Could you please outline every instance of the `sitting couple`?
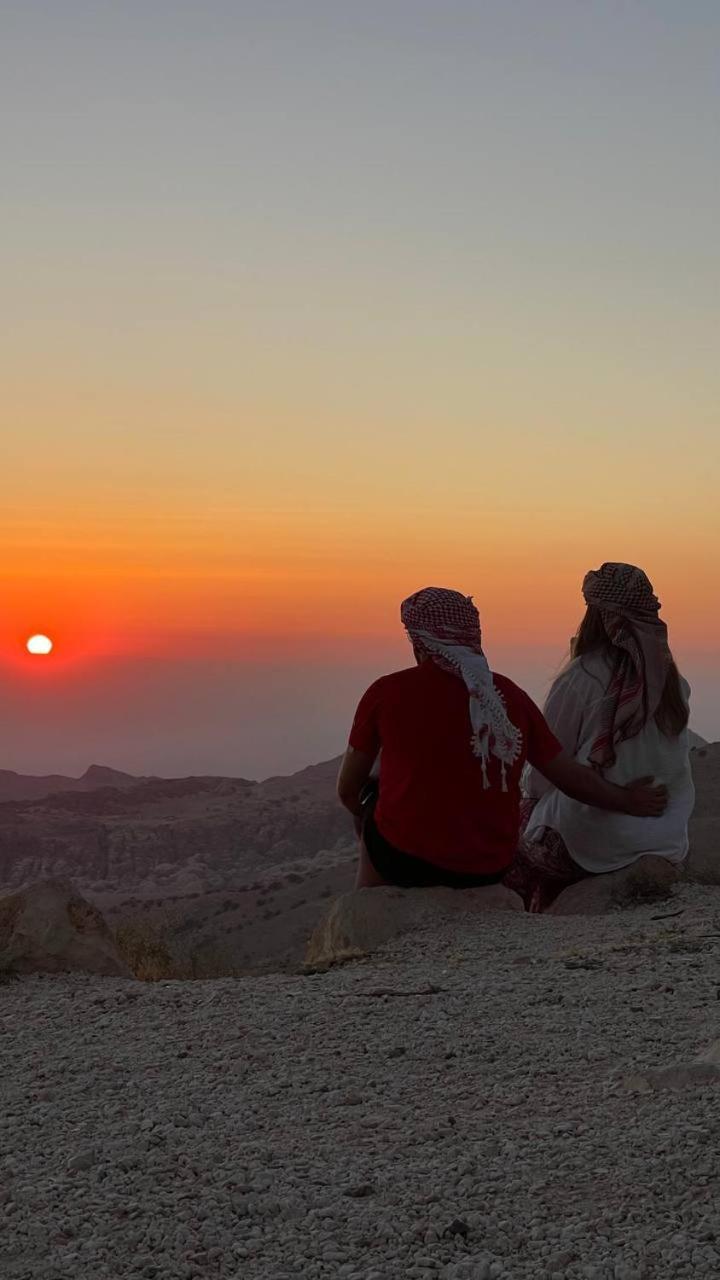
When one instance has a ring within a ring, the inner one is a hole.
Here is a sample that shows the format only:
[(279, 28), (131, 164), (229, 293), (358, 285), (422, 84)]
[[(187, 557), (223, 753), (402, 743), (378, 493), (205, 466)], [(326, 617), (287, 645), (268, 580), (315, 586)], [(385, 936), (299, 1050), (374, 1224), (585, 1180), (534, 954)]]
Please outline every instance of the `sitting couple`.
[(688, 849), (687, 826), (694, 802), (687, 733), (689, 686), (678, 674), (652, 585), (640, 568), (608, 562), (585, 577), (582, 590), (588, 610), (572, 643), (571, 660), (551, 689), (543, 716), (527, 694), (505, 676), (491, 673), (482, 649), (479, 615), (471, 599), (455, 591), (428, 587), (405, 600), (400, 614), (413, 648), (417, 666), (382, 677), (367, 690), (358, 707), (338, 780), (339, 798), (354, 816), (361, 841), (357, 887), (443, 885), (462, 889), (502, 885), (509, 904), (542, 911), (565, 888), (586, 876), (615, 871), (649, 853), (682, 864)]

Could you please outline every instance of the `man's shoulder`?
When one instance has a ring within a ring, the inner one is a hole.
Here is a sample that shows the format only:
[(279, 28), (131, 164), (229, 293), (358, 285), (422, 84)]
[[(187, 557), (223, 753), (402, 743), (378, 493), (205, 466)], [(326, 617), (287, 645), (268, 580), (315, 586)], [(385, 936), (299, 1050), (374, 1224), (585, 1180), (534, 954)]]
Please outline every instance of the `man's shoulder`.
[(492, 671), (491, 673), (494, 684), (496, 688), (503, 696), (512, 698), (519, 701), (526, 701), (530, 700), (529, 695), (518, 685), (510, 678), (498, 672)]
[(372, 693), (380, 695), (393, 692), (413, 683), (417, 676), (419, 668), (415, 666), (384, 674), (378, 678), (367, 688), (367, 695)]

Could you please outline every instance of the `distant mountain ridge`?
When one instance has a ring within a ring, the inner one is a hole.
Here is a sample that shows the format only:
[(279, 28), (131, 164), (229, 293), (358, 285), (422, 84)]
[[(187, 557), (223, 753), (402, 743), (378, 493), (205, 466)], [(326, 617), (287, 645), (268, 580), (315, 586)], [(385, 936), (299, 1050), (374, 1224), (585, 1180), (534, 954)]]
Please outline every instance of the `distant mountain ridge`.
[[(346, 854), (355, 842), (351, 823), (335, 795), (338, 758), (306, 768), (293, 775), (273, 777), (261, 782), (229, 777), (140, 778), (102, 766), (92, 766), (79, 780), (56, 775), (33, 779), (9, 772), (0, 773), (0, 887), (15, 887), (40, 878), (64, 876), (73, 880), (83, 892), (101, 896), (121, 894), (156, 898), (237, 888), (257, 878), (272, 878), (275, 870)], [(695, 737), (692, 759), (699, 790), (697, 822), (711, 773), (720, 761), (720, 744), (711, 747)], [(710, 784), (711, 814), (716, 803), (714, 784)]]
[(340, 762), (339, 756), (328, 761), (306, 767), (296, 773), (285, 775), (274, 775), (261, 782), (228, 775), (190, 775), (180, 778), (166, 778), (156, 775), (134, 775), (105, 766), (92, 764), (80, 778), (58, 774), (44, 775), (24, 775), (12, 770), (0, 769), (0, 803), (30, 801), (66, 793), (89, 793), (108, 788), (126, 790), (150, 783), (182, 789), (182, 784), (217, 783), (223, 782), (262, 787), (270, 794), (275, 792), (282, 793), (288, 783), (321, 793), (327, 792), (328, 785), (333, 789)]
[[(24, 779), (13, 774), (0, 805), (0, 887), (12, 888), (38, 879), (68, 877), (83, 891), (98, 896), (121, 894), (163, 898), (175, 894), (211, 892), (246, 884), (259, 874), (272, 876), (275, 868), (313, 859), (353, 843), (352, 823), (334, 795), (338, 763), (335, 759), (286, 777), (275, 777), (264, 782), (219, 777), (141, 778), (97, 767), (69, 783), (58, 774), (41, 779)], [(19, 792), (23, 798), (9, 799), (6, 791)]]
[[(72, 792), (87, 793), (106, 788), (128, 789), (147, 783), (177, 783), (203, 780), (238, 782), (264, 788), (268, 794), (285, 792), (288, 783), (296, 784), (304, 790), (313, 790), (319, 795), (326, 793), (329, 786), (334, 786), (340, 761), (339, 756), (330, 760), (306, 767), (296, 773), (275, 775), (257, 783), (230, 775), (190, 775), (186, 778), (165, 779), (156, 775), (135, 775), (103, 765), (92, 764), (80, 778), (60, 774), (40, 775), (25, 775), (12, 770), (0, 769), (0, 803), (41, 799), (55, 794)], [(689, 736), (691, 750), (705, 748), (712, 744), (690, 729)]]
[(0, 802), (38, 799), (60, 792), (87, 792), (106, 787), (122, 789), (135, 786), (139, 783), (148, 780), (105, 766), (92, 764), (79, 779), (63, 775), (23, 775), (11, 770), (0, 770)]

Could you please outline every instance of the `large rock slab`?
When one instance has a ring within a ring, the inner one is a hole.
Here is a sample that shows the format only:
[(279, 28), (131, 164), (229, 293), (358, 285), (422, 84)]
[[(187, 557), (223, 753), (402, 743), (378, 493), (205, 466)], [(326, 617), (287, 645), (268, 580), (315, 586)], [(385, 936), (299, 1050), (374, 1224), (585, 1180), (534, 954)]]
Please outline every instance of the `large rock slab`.
[(391, 887), (365, 888), (348, 893), (336, 899), (311, 936), (306, 953), (306, 969), (313, 971), (325, 969), (332, 965), (368, 955), (393, 938), (426, 925), (431, 921), (461, 912), (479, 914), (490, 910), (523, 911), (523, 905), (519, 896), (498, 885), (482, 889), (456, 890), (445, 888), (419, 889), (403, 889)]
[(77, 971), (98, 975), (132, 977), (132, 973), (121, 957), (112, 934), (98, 909), (81, 896), (69, 881), (49, 880), (36, 883), (0, 899), (0, 967), (19, 973), (51, 973)]
[(627, 867), (615, 872), (590, 876), (567, 888), (561, 893), (549, 908), (547, 914), (560, 915), (599, 915), (617, 908), (666, 899), (671, 895), (672, 886), (680, 879), (683, 873), (682, 868), (661, 857), (646, 855)]

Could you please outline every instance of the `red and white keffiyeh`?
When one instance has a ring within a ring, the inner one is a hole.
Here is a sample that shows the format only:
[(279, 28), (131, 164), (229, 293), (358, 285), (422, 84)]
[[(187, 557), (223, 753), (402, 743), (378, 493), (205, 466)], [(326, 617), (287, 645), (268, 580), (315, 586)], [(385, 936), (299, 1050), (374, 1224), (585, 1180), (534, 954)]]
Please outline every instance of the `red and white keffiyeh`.
[(522, 735), (509, 719), (501, 694), (496, 688), (482, 648), (479, 614), (471, 598), (451, 590), (431, 587), (417, 592), (404, 601), (401, 607), (401, 620), (409, 635), (417, 656), (429, 658), (443, 669), (463, 679), (469, 693), (469, 710), (471, 729), (471, 749), (481, 762), (484, 788), (490, 787), (487, 765), (490, 754), (500, 761), (503, 791), (507, 791), (507, 768), (518, 760), (522, 745)]
[(667, 627), (659, 617), (660, 603), (647, 576), (641, 569), (624, 563), (606, 562), (597, 570), (590, 571), (583, 581), (583, 595), (587, 604), (598, 608), (609, 639), (617, 652), (617, 664), (601, 709), (601, 729), (590, 751), (589, 762), (601, 771), (615, 764), (617, 744), (637, 735), (659, 707), (672, 658), (668, 642)]

